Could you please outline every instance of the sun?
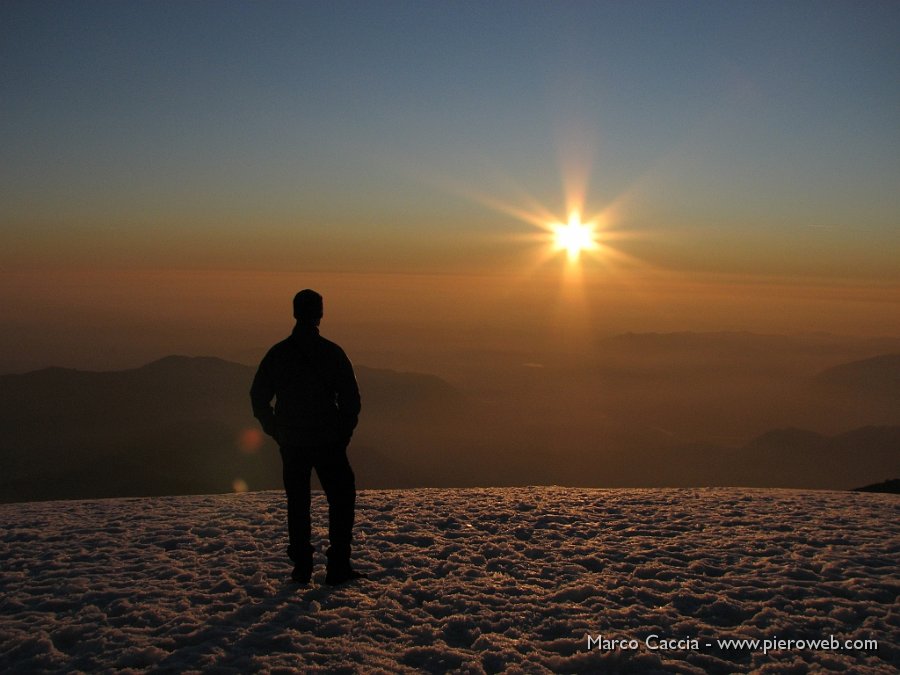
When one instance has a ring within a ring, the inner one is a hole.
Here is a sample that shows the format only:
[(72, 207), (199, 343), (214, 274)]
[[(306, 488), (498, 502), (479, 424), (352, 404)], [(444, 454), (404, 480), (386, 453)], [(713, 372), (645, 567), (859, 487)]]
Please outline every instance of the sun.
[(579, 212), (572, 212), (567, 224), (558, 223), (552, 225), (553, 240), (554, 248), (559, 251), (566, 250), (570, 261), (577, 261), (583, 251), (594, 250), (598, 248), (594, 226), (592, 223), (581, 223)]

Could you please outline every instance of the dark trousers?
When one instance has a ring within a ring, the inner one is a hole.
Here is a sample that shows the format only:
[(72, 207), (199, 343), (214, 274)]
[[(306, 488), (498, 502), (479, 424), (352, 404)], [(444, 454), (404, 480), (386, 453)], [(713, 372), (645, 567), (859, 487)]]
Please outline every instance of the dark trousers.
[(282, 446), (283, 478), (287, 501), (289, 540), (288, 555), (295, 564), (311, 566), (313, 550), (310, 542), (311, 534), (310, 505), (311, 494), (310, 489), (311, 469), (315, 469), (329, 504), (329, 547), (327, 552), (329, 568), (338, 569), (349, 565), (356, 499), (355, 477), (348, 460), (345, 446), (315, 447)]

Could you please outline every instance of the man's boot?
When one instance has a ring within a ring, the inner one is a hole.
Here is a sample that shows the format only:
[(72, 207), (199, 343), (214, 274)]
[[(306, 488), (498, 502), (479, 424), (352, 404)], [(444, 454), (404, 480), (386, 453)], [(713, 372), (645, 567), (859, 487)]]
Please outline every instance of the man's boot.
[(368, 575), (355, 570), (348, 564), (346, 566), (338, 568), (329, 567), (327, 570), (325, 583), (331, 586), (335, 586), (359, 579), (369, 579)]
[(291, 573), (291, 579), (298, 584), (308, 584), (311, 579), (313, 567), (313, 549), (311, 545), (305, 545), (299, 553), (294, 551), (293, 547), (289, 547), (289, 555), (294, 563), (294, 567)]
[(335, 586), (359, 579), (368, 579), (367, 575), (353, 569), (349, 560), (349, 551), (341, 550), (335, 550), (335, 547), (330, 547), (326, 553), (328, 560), (325, 584)]

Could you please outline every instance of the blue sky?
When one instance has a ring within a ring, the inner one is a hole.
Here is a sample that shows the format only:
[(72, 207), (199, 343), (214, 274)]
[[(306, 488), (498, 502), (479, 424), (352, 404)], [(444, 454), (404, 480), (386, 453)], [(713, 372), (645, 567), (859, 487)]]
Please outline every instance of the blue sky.
[[(900, 4), (872, 2), (369, 2), (347, 3), (5, 2), (0, 9), (0, 159), (0, 208), (6, 263), (75, 264), (108, 256), (126, 264), (189, 267), (265, 265), (277, 251), (294, 245), (308, 251), (313, 267), (384, 269), (417, 259), (453, 267), (477, 248), (466, 236), (530, 228), (467, 197), (467, 188), (512, 203), (524, 192), (563, 216), (562, 176), (579, 158), (592, 160), (586, 210), (598, 211), (619, 199), (621, 227), (655, 232), (654, 251), (633, 249), (669, 266), (691, 268), (715, 258), (746, 271), (841, 273), (841, 252), (851, 248), (857, 265), (896, 279), (885, 251), (897, 250), (900, 209)], [(823, 251), (822, 265), (809, 267), (804, 242), (811, 227)], [(787, 247), (796, 255), (773, 269), (765, 253)], [(451, 241), (462, 241), (457, 259), (445, 252)], [(718, 254), (707, 246), (717, 236), (724, 242)], [(742, 245), (748, 255), (736, 258), (726, 252)]]

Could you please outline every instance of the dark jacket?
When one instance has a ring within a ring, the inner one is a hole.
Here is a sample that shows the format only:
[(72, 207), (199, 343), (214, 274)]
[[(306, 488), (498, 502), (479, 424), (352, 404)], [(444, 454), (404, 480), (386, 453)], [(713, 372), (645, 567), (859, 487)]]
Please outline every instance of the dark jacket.
[[(351, 363), (342, 349), (336, 344), (320, 336), (317, 328), (297, 326), (289, 337), (271, 348), (260, 363), (250, 391), (253, 414), (260, 422), (265, 432), (273, 437), (282, 445), (296, 445), (328, 443), (348, 443), (357, 423), (361, 405), (358, 387)], [(274, 409), (270, 404), (275, 397)]]

